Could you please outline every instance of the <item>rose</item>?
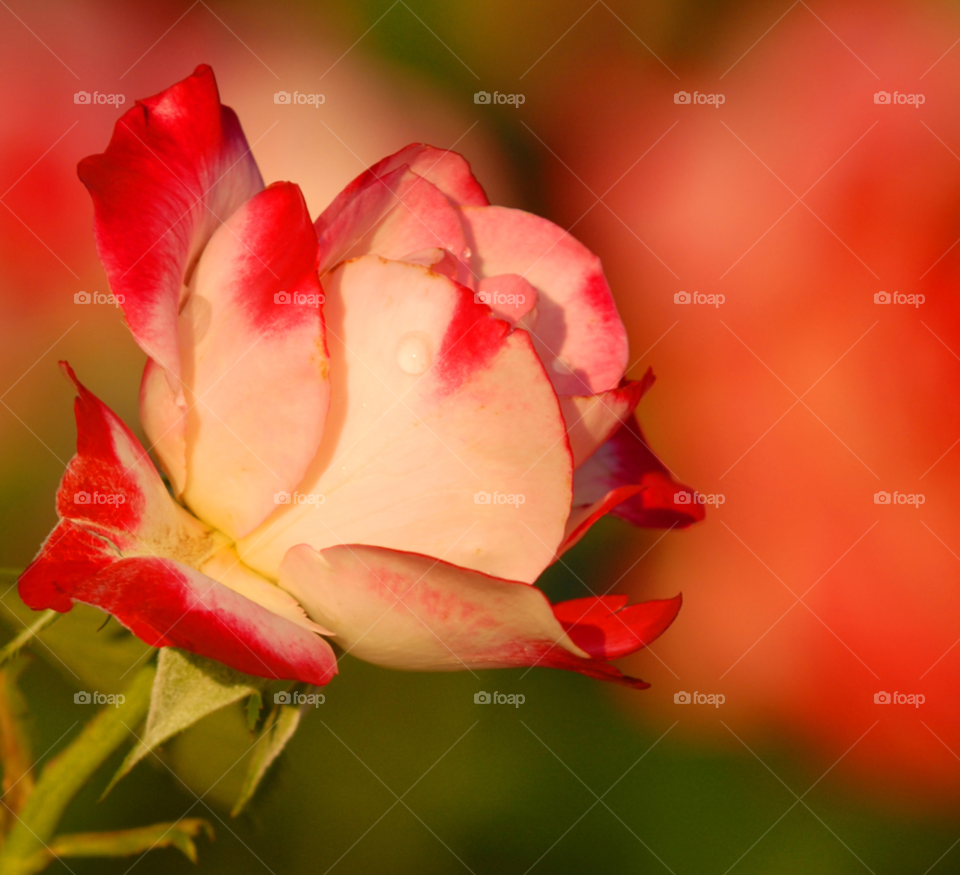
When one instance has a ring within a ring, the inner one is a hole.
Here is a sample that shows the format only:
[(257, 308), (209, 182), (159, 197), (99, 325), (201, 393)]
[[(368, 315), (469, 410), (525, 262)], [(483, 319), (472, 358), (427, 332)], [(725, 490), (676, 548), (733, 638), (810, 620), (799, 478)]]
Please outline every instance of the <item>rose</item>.
[[(544, 664), (644, 688), (606, 662), (644, 646), (671, 624), (681, 597), (626, 607), (626, 596), (600, 596), (553, 605), (530, 583), (608, 510), (641, 525), (683, 526), (703, 516), (701, 507), (676, 504), (677, 485), (647, 447), (632, 412), (654, 378), (626, 382), (627, 339), (596, 257), (554, 224), (520, 211), (491, 206), (462, 156), (415, 143), (360, 174), (312, 225), (297, 185), (264, 185), (233, 111), (220, 104), (211, 68), (200, 66), (192, 76), (123, 115), (105, 153), (81, 161), (80, 176), (93, 196), (98, 249), (133, 336), (149, 357), (141, 387), (141, 423), (177, 497), (172, 499), (143, 448), (119, 419), (63, 366), (77, 388), (78, 451), (64, 475), (58, 498), (60, 522), (20, 581), (20, 595), (32, 608), (66, 611), (78, 600), (106, 609), (148, 643), (182, 647), (256, 675), (326, 684), (337, 669), (326, 635), (357, 656), (382, 665), (421, 670)], [(474, 298), (486, 289), (522, 294), (525, 306), (500, 312)], [(123, 506), (77, 505), (66, 497), (93, 489), (129, 496)], [(508, 509), (473, 502), (478, 486), (526, 498)], [(323, 308), (276, 303), (282, 290), (323, 302)], [(325, 496), (322, 503), (276, 503), (276, 495), (294, 492)]]

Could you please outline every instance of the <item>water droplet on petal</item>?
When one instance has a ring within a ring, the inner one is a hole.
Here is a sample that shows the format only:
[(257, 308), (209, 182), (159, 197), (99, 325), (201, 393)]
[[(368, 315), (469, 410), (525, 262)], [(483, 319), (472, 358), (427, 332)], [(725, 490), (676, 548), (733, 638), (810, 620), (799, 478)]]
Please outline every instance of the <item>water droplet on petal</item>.
[(461, 258), (465, 260), (471, 259), (472, 252), (469, 247), (465, 247), (462, 253)]
[(573, 370), (567, 362), (561, 357), (557, 357), (552, 363), (552, 369), (557, 373), (563, 375), (569, 375), (573, 373)]
[(417, 375), (422, 374), (427, 371), (432, 362), (432, 353), (430, 344), (426, 335), (417, 332), (404, 335), (401, 339), (398, 347), (397, 360), (399, 366), (406, 374)]

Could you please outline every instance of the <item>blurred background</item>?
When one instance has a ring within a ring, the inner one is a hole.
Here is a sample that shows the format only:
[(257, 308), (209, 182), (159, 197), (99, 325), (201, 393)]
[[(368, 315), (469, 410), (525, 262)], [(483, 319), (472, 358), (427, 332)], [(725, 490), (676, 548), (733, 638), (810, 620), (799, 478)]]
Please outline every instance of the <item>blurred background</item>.
[[(323, 705), (305, 721), (246, 815), (230, 818), (250, 740), (239, 707), (214, 714), (141, 765), (98, 805), (110, 769), (72, 807), (63, 829), (102, 830), (199, 815), (213, 822), (218, 839), (199, 848), (201, 872), (412, 872), (932, 873), (960, 871), (960, 405), (960, 10), (954, 3), (661, 2), (366, 0), (355, 2), (5, 2), (0, 14), (0, 565), (22, 569), (53, 525), (55, 487), (74, 449), (73, 393), (55, 367), (60, 357), (139, 434), (136, 399), (143, 359), (114, 307), (74, 304), (77, 291), (109, 291), (93, 245), (91, 203), (74, 170), (78, 159), (104, 149), (119, 113), (210, 62), (226, 103), (236, 108), (265, 179), (299, 182), (314, 216), (362, 169), (413, 140), (463, 152), (493, 201), (546, 214), (600, 254), (631, 339), (633, 378), (652, 365), (659, 379), (639, 410), (649, 441), (680, 479), (715, 499), (704, 522), (685, 532), (639, 532), (607, 518), (540, 581), (554, 601), (611, 588), (640, 600), (684, 593), (684, 610), (662, 639), (621, 666), (654, 684), (638, 694), (546, 669), (443, 676), (390, 673), (346, 657)], [(71, 698), (78, 687), (117, 691), (140, 649), (96, 611), (75, 611), (46, 632), (24, 679), (42, 762), (65, 744), (88, 715)], [(161, 850), (137, 860), (57, 863), (49, 872), (102, 873), (194, 871), (175, 850)], [(477, 689), (525, 694), (520, 709), (474, 706)], [(11, 636), (28, 618), (12, 589), (4, 593), (0, 619)], [(276, 106), (278, 90), (324, 94), (322, 106)], [(124, 106), (74, 104), (79, 90), (125, 95)], [(675, 704), (677, 692), (723, 693), (722, 706)], [(879, 691), (924, 695), (922, 706), (875, 704)], [(521, 106), (474, 103), (478, 91), (525, 95)], [(923, 496), (923, 504), (875, 504), (882, 492)]]

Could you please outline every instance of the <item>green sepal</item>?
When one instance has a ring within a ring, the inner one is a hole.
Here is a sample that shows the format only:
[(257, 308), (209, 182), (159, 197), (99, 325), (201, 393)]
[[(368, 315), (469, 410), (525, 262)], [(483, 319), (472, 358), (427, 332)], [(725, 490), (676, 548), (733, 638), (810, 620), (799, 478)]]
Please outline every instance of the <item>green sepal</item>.
[(302, 712), (300, 707), (288, 705), (274, 705), (255, 744), (240, 795), (231, 812), (231, 816), (235, 817), (239, 815), (249, 802), (270, 766), (279, 755), (298, 727)]
[(215, 661), (173, 648), (162, 648), (158, 660), (157, 671), (151, 695), (150, 707), (143, 736), (126, 758), (104, 792), (104, 796), (143, 758), (173, 737), (213, 712), (253, 694), (257, 694), (269, 684), (268, 680), (244, 674)]

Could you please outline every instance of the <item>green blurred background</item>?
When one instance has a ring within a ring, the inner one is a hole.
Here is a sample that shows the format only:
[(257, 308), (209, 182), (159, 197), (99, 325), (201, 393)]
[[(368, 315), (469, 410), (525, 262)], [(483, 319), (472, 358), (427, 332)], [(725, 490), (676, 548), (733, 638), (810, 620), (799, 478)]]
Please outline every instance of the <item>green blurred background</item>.
[[(934, 810), (872, 799), (829, 769), (844, 749), (817, 755), (770, 730), (744, 728), (735, 700), (698, 720), (697, 732), (684, 731), (685, 712), (664, 708), (678, 685), (654, 655), (642, 654), (630, 668), (655, 685), (644, 693), (613, 690), (581, 677), (547, 670), (418, 675), (386, 671), (346, 657), (323, 705), (310, 713), (249, 809), (236, 820), (228, 816), (251, 742), (239, 705), (209, 718), (166, 747), (161, 758), (142, 763), (99, 804), (111, 767), (73, 805), (62, 830), (101, 830), (199, 815), (212, 821), (216, 843), (200, 842), (200, 870), (212, 873), (516, 873), (539, 872), (808, 873), (960, 871), (955, 809)], [(415, 0), (350, 3), (198, 4), (81, 4), (17, 6), (16, 11), (62, 55), (71, 42), (62, 21), (76, 26), (89, 54), (104, 30), (129, 39), (97, 50), (115, 78), (155, 40), (163, 39), (138, 68), (140, 96), (159, 90), (213, 56), (225, 98), (248, 124), (229, 64), (248, 70), (264, 96), (277, 85), (257, 64), (275, 69), (284, 83), (316, 82), (331, 103), (343, 76), (364, 77), (387, 90), (375, 107), (360, 103), (354, 113), (393, 113), (407, 120), (397, 136), (418, 139), (473, 131), (461, 148), (479, 168), (490, 167), (491, 199), (558, 218), (546, 168), (553, 152), (538, 135), (565, 100), (556, 83), (614, 52), (660, 78), (664, 68), (706, 64), (735, 33), (743, 50), (787, 9), (720, 2), (589, 3), (551, 2), (456, 4)], [(67, 356), (90, 386), (133, 427), (142, 357), (114, 313), (90, 314), (12, 390), (2, 431), (0, 564), (22, 568), (55, 521), (53, 497), (64, 461), (72, 455), (71, 389), (55, 375), (54, 358)], [(35, 725), (35, 752), (54, 756), (89, 714), (72, 700), (75, 689), (117, 690), (137, 648), (114, 622), (97, 632), (101, 617), (77, 609), (44, 635), (23, 678)], [(599, 592), (629, 572), (632, 592), (658, 598), (665, 544), (696, 534), (638, 532), (607, 518), (540, 582), (553, 601)], [(9, 384), (74, 322), (74, 312), (58, 303), (77, 283), (59, 274), (49, 280), (40, 250), (18, 262), (12, 243), (3, 251), (6, 350), (3, 373)], [(136, 860), (55, 863), (49, 872), (170, 873), (195, 871), (175, 850), (161, 850)], [(315, 190), (334, 191), (380, 154), (366, 154), (384, 139), (359, 129), (347, 146), (359, 163), (339, 166)], [(470, 95), (481, 89), (526, 95), (525, 108), (474, 106)], [(86, 238), (69, 260), (87, 281), (107, 287)], [(7, 15), (5, 45), (48, 59), (18, 23)], [(477, 690), (523, 693), (521, 708), (474, 705)], [(49, 191), (83, 202), (80, 183), (52, 174)], [(286, 69), (314, 44), (319, 58), (308, 79)], [(0, 614), (11, 634), (21, 628), (14, 589)], [(103, 149), (112, 119), (89, 131), (90, 151)], [(29, 165), (25, 152), (6, 154), (11, 181)], [(348, 51), (324, 85), (316, 74)], [(660, 429), (655, 406), (643, 418), (652, 433)], [(549, 142), (562, 152), (562, 132), (552, 127)], [(37, 221), (60, 206), (40, 202)], [(76, 224), (89, 236), (89, 207)], [(437, 113), (450, 122), (422, 122)]]

